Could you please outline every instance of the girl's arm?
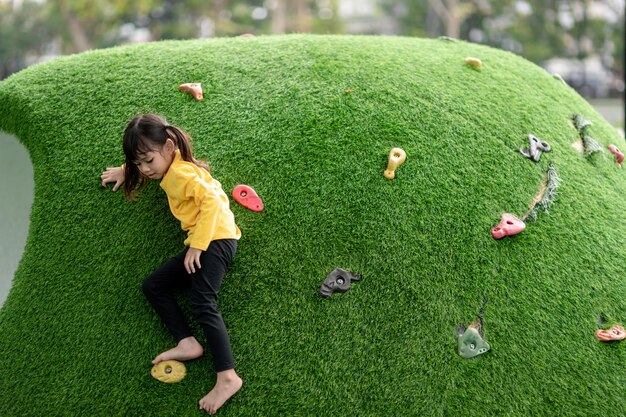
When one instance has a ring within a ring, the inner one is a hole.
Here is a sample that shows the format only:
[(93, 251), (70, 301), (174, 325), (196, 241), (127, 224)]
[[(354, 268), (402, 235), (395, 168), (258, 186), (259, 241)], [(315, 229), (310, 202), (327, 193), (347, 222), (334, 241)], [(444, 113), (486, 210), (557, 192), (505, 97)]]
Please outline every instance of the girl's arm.
[(219, 198), (215, 193), (215, 191), (208, 188), (206, 182), (200, 181), (196, 178), (189, 182), (185, 190), (187, 196), (193, 198), (200, 211), (198, 219), (195, 227), (199, 230), (195, 233), (185, 256), (184, 264), (186, 269), (189, 274), (196, 272), (196, 268), (201, 269), (200, 256), (204, 250), (205, 252), (210, 244), (210, 237), (213, 235), (221, 216)]
[(109, 167), (103, 172), (101, 176), (102, 182), (102, 186), (106, 188), (106, 184), (111, 182), (115, 182), (115, 184), (112, 191), (117, 191), (120, 186), (124, 183), (125, 177), (124, 167), (123, 165), (119, 167)]

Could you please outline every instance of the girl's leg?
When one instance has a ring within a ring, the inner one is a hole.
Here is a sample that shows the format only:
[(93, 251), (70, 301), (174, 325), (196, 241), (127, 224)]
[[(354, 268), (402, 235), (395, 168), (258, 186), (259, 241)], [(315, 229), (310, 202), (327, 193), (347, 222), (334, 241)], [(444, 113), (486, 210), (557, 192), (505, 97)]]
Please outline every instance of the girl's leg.
[(213, 357), (214, 370), (218, 372), (234, 368), (234, 361), (228, 334), (222, 317), (217, 307), (218, 293), (227, 268), (235, 254), (237, 241), (233, 239), (212, 241), (207, 250), (202, 253), (200, 260), (201, 268), (196, 270), (196, 273), (191, 275), (191, 306), (194, 316), (204, 331), (208, 343)]
[(235, 254), (237, 240), (214, 240), (201, 256), (201, 268), (192, 277), (192, 311), (203, 329), (212, 352), (214, 367), (217, 374), (217, 380), (213, 389), (199, 401), (199, 407), (213, 415), (223, 404), (241, 388), (243, 382), (234, 369), (234, 360), (227, 331), (222, 317), (217, 308), (217, 299), (222, 280), (227, 268)]
[(159, 355), (153, 360), (153, 365), (167, 359), (187, 360), (202, 356), (203, 351), (202, 347), (194, 337), (181, 309), (175, 300), (175, 290), (189, 286), (190, 278), (185, 269), (183, 263), (185, 252), (182, 252), (161, 266), (143, 281), (143, 292), (176, 341), (176, 347)]

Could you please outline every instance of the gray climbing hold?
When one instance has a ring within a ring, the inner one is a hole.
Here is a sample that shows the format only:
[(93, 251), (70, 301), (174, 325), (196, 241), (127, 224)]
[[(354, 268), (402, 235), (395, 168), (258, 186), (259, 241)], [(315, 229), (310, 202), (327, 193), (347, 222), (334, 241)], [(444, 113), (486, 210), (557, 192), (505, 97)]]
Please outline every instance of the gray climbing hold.
[(350, 287), (351, 281), (359, 281), (362, 277), (360, 274), (356, 275), (350, 272), (340, 268), (337, 268), (330, 273), (322, 284), (320, 290), (320, 294), (326, 298), (330, 298), (333, 292), (346, 292)]
[(542, 152), (550, 152), (551, 148), (548, 143), (539, 139), (530, 133), (528, 136), (529, 145), (529, 149), (524, 148), (520, 148), (519, 150), (521, 154), (535, 162), (539, 162)]
[(586, 128), (594, 124), (590, 121), (585, 119), (582, 115), (578, 114), (574, 114), (572, 118), (574, 124), (579, 133), (581, 140), (583, 144), (584, 152), (584, 157), (589, 158), (594, 152), (603, 152), (604, 150), (602, 146), (593, 138), (586, 132)]
[(479, 314), (476, 320), (469, 325), (467, 329), (462, 326), (457, 328), (458, 350), (459, 355), (464, 358), (469, 359), (482, 354), (490, 350), (490, 347), (484, 338), (483, 327), (484, 317), (484, 313), (487, 303), (487, 297), (484, 297), (482, 306)]

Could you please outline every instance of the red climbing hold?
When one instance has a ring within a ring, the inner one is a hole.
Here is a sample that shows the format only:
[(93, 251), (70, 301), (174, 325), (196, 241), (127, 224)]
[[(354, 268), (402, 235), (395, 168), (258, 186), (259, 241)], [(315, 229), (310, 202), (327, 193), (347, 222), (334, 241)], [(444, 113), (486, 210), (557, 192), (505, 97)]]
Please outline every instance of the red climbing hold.
[(257, 194), (254, 189), (249, 186), (245, 185), (238, 185), (232, 190), (232, 195), (236, 202), (249, 209), (256, 212), (261, 212), (265, 208), (262, 201)]
[(525, 223), (512, 214), (504, 213), (502, 216), (500, 224), (494, 227), (491, 232), (494, 239), (500, 239), (506, 236), (510, 236), (515, 235), (524, 231), (526, 226)]
[(620, 169), (624, 160), (624, 154), (614, 145), (612, 144), (608, 146), (609, 151), (615, 155), (616, 157), (616, 161)]
[(194, 97), (196, 101), (199, 101), (203, 99), (203, 92), (201, 87), (201, 83), (185, 83), (178, 86), (179, 91), (184, 91), (188, 92)]

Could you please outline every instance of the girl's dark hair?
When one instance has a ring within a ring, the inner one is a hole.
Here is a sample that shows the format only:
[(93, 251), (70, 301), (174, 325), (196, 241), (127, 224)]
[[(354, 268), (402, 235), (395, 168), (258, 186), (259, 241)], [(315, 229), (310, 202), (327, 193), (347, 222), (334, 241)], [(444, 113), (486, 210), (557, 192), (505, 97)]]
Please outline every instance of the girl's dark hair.
[(180, 153), (183, 160), (192, 163), (209, 171), (210, 169), (207, 163), (197, 160), (193, 157), (191, 145), (191, 137), (180, 128), (170, 125), (165, 118), (155, 114), (142, 114), (134, 117), (125, 130), (123, 140), (123, 149), (125, 156), (125, 181), (123, 187), (126, 197), (135, 201), (134, 191), (140, 189), (147, 183), (147, 179), (142, 174), (134, 162), (139, 160), (142, 154), (152, 151), (160, 151), (167, 139), (171, 139)]

